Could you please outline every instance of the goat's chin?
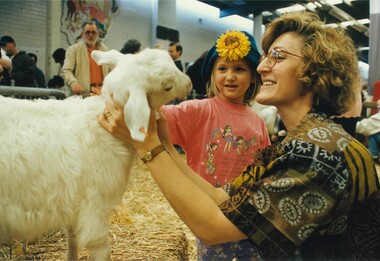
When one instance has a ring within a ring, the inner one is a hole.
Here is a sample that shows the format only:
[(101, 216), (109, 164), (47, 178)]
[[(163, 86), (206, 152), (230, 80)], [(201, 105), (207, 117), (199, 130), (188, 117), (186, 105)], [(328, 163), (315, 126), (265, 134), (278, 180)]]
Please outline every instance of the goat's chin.
[(146, 132), (141, 130), (141, 127), (139, 130), (135, 130), (131, 129), (131, 135), (132, 139), (136, 141), (143, 142), (145, 140), (146, 136)]

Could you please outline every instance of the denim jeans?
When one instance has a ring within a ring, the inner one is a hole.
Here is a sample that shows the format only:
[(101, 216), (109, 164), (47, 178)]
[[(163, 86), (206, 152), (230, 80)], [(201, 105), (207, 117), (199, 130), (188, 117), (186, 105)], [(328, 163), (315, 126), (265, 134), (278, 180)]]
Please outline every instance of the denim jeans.
[(368, 138), (368, 145), (370, 153), (373, 158), (377, 158), (379, 157), (380, 149), (380, 132), (379, 132), (367, 137)]
[(241, 261), (256, 261), (263, 260), (260, 255), (259, 249), (252, 244), (249, 240), (245, 240), (227, 243), (219, 244), (217, 245), (207, 246), (203, 244), (197, 239), (197, 261), (230, 261), (234, 260)]

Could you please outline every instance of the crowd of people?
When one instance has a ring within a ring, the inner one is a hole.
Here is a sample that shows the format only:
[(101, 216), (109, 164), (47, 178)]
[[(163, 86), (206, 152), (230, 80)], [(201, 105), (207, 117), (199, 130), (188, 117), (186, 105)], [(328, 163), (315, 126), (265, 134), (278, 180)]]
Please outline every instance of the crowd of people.
[[(315, 15), (307, 12), (281, 15), (266, 26), (261, 44), (262, 56), (253, 36), (245, 31), (228, 30), (220, 34), (213, 45), (188, 67), (184, 68), (181, 59), (183, 48), (178, 42), (170, 42), (167, 50), (179, 70), (187, 73), (192, 80), (195, 90), (202, 98), (164, 105), (159, 112), (161, 116), (157, 121), (153, 110), (145, 142), (137, 142), (132, 139), (125, 123), (123, 108), (107, 104), (103, 114), (99, 115), (99, 123), (114, 136), (133, 146), (144, 161), (162, 192), (178, 215), (197, 237), (198, 260), (270, 260), (274, 259), (329, 260), (352, 260), (370, 256), (379, 259), (380, 235), (376, 233), (365, 246), (357, 242), (367, 234), (359, 227), (370, 226), (368, 217), (380, 217), (380, 207), (369, 214), (353, 212), (359, 204), (379, 204), (379, 179), (375, 166), (379, 161), (380, 132), (364, 131), (369, 125), (373, 129), (378, 127), (359, 118), (361, 110), (360, 77), (354, 43), (341, 29), (328, 27)], [(109, 48), (99, 41), (99, 31), (95, 22), (85, 22), (82, 28), (82, 41), (54, 54), (54, 60), (61, 64), (60, 84), (68, 85), (72, 94), (86, 97), (100, 94), (104, 78), (112, 68), (96, 64), (90, 55), (93, 50), (105, 51)], [(8, 73), (15, 86), (45, 86), (45, 79), (36, 65), (38, 57), (18, 50), (12, 36), (2, 36), (0, 42), (3, 49), (0, 59), (0, 73)], [(281, 125), (280, 139), (270, 139), (264, 118), (251, 108), (252, 101), (274, 107)], [(136, 39), (129, 39), (120, 51), (125, 54), (139, 53), (142, 44)], [(361, 131), (369, 136), (370, 148), (355, 138), (355, 133)], [(186, 161), (175, 146), (179, 145), (185, 153)], [(367, 215), (363, 220), (357, 215)]]

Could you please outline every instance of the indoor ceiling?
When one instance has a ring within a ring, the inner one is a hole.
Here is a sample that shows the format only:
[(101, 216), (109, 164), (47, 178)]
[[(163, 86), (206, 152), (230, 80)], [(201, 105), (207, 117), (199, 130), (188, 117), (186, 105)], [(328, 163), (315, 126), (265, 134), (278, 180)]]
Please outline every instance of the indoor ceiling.
[(347, 32), (351, 37), (360, 51), (359, 56), (362, 61), (368, 62), (369, 30), (369, 23), (362, 23), (364, 19), (369, 19), (369, 0), (320, 0), (316, 1), (310, 0), (300, 0), (296, 1), (286, 0), (271, 1), (267, 0), (198, 0), (220, 9), (220, 17), (223, 17), (236, 14), (250, 19), (254, 16), (261, 14), (263, 15), (263, 23), (264, 25), (282, 14), (278, 9), (284, 8), (298, 4), (297, 6), (316, 13), (328, 24), (338, 24), (345, 27)]

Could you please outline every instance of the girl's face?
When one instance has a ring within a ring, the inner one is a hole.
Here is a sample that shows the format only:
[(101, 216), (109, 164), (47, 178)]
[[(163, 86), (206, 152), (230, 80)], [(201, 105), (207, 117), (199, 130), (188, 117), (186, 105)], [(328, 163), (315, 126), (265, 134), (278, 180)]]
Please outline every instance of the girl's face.
[(224, 100), (237, 104), (244, 104), (244, 96), (250, 85), (254, 80), (253, 73), (249, 66), (247, 62), (242, 59), (235, 61), (224, 61), (221, 57), (217, 57), (215, 62), (214, 69), (214, 74), (215, 84), (219, 92), (219, 97)]
[[(262, 60), (257, 69), (258, 73), (261, 75), (262, 83), (260, 90), (255, 99), (259, 103), (266, 105), (274, 105), (279, 109), (285, 106), (299, 106), (298, 101), (305, 98), (301, 95), (301, 83), (299, 79), (298, 69), (301, 62), (301, 52), (304, 42), (303, 37), (293, 32), (289, 32), (281, 35), (273, 42), (268, 51), (268, 56)], [(278, 52), (273, 52), (274, 50)]]

